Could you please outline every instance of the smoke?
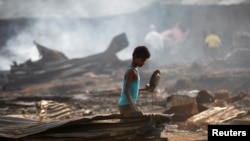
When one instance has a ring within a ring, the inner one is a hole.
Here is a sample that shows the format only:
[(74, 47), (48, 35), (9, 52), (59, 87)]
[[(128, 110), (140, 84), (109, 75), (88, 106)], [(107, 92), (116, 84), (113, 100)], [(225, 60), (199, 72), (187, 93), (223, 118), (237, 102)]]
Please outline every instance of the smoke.
[[(76, 0), (72, 1), (68, 0), (11, 0), (0, 1), (0, 19), (16, 19), (23, 18), (29, 20), (18, 24), (14, 24), (10, 28), (16, 32), (5, 42), (5, 53), (0, 52), (1, 56), (0, 69), (8, 69), (12, 61), (16, 61), (21, 63), (28, 59), (35, 60), (39, 59), (38, 51), (33, 43), (34, 40), (39, 43), (51, 49), (54, 49), (62, 52), (69, 58), (75, 58), (84, 57), (105, 51), (113, 38), (117, 35), (122, 33), (126, 33), (129, 42), (129, 46), (117, 54), (118, 58), (122, 60), (130, 59), (134, 47), (138, 45), (142, 45), (150, 24), (155, 24), (158, 32), (162, 32), (172, 28), (179, 21), (182, 31), (190, 30), (185, 41), (178, 45), (177, 54), (170, 54), (171, 49), (171, 44), (166, 46), (160, 57), (162, 64), (178, 61), (190, 62), (204, 59), (205, 54), (203, 50), (205, 33), (210, 30), (215, 30), (222, 39), (223, 45), (225, 49), (221, 51), (222, 58), (225, 53), (229, 52), (232, 40), (231, 36), (234, 31), (247, 29), (250, 21), (247, 19), (248, 7), (243, 8), (239, 7), (232, 8), (224, 6), (207, 6), (169, 5), (167, 8), (166, 5), (161, 5), (160, 0), (81, 0)], [(238, 15), (246, 15), (244, 16), (231, 17), (236, 10)]]
[[(149, 4), (152, 0), (145, 1), (143, 0), (88, 0), (82, 1), (78, 0), (74, 1), (66, 0), (60, 0), (60, 4), (57, 0), (52, 1), (46, 0), (39, 0), (35, 1), (31, 0), (20, 1), (16, 0), (10, 1), (1, 1), (0, 8), (1, 18), (28, 18), (29, 20), (24, 27), (19, 27), (17, 34), (8, 39), (5, 45), (5, 49), (8, 55), (1, 54), (0, 69), (8, 69), (13, 60), (18, 63), (22, 63), (26, 60), (30, 59), (34, 61), (39, 59), (39, 54), (36, 47), (33, 43), (34, 40), (39, 43), (51, 49), (54, 49), (60, 51), (70, 58), (76, 58), (83, 57), (102, 52), (106, 50), (113, 37), (121, 33), (125, 32), (129, 41), (129, 47), (125, 49), (117, 54), (118, 58), (122, 59), (126, 59), (131, 56), (131, 51), (135, 44), (136, 34), (134, 28), (138, 25), (129, 24), (126, 18), (112, 18), (112, 16), (134, 12), (139, 9)], [(97, 18), (102, 19), (102, 17), (109, 17), (108, 20), (96, 20)], [(17, 28), (16, 26), (11, 28)]]

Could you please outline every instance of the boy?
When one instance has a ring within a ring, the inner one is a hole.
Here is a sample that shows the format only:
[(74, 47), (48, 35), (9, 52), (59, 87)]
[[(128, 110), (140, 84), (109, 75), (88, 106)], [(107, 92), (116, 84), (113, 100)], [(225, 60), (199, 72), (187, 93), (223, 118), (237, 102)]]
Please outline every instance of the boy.
[(150, 53), (147, 47), (145, 46), (137, 46), (134, 50), (132, 56), (132, 62), (130, 66), (127, 69), (124, 76), (122, 89), (120, 98), (118, 102), (119, 110), (121, 114), (129, 115), (133, 113), (136, 114), (136, 113), (142, 115), (142, 114), (135, 104), (136, 104), (139, 92), (140, 91), (144, 91), (149, 90), (149, 87), (145, 86), (145, 88), (143, 88), (139, 89), (140, 85), (140, 76), (138, 71), (138, 67), (142, 67), (146, 61), (146, 60), (150, 58)]

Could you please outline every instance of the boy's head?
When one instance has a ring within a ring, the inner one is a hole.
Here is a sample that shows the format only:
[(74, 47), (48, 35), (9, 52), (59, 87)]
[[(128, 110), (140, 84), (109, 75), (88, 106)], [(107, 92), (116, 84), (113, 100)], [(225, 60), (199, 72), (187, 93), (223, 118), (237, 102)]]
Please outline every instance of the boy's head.
[(150, 53), (147, 47), (145, 46), (137, 46), (134, 50), (132, 56), (133, 57), (133, 61), (136, 65), (140, 67), (144, 65), (145, 61), (149, 58), (150, 58)]

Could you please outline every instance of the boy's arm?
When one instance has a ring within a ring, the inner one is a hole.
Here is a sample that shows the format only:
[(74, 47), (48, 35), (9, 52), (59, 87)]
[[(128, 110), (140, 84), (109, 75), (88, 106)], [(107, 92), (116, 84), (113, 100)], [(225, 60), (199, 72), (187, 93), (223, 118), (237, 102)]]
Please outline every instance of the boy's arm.
[(140, 88), (139, 91), (146, 91), (146, 90), (145, 86), (144, 88)]
[(150, 87), (148, 83), (146, 86), (145, 84), (145, 87), (139, 89), (139, 91), (153, 91)]

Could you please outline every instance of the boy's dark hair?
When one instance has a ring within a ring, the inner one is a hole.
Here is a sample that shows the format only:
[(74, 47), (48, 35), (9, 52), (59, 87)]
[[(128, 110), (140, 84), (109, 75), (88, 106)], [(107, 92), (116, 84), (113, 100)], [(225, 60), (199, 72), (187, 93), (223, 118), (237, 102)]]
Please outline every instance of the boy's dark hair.
[(150, 53), (147, 47), (145, 46), (137, 46), (134, 50), (132, 55), (133, 57), (142, 58), (146, 58), (146, 59), (150, 58)]

